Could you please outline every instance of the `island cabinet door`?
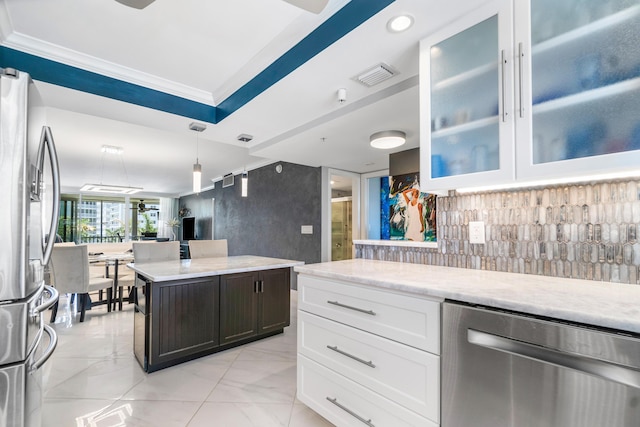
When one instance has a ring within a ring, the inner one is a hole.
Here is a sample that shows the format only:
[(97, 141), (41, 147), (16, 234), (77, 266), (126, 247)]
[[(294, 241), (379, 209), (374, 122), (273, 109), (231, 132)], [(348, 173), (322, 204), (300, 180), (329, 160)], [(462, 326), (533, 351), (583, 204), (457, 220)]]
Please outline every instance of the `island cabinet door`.
[(258, 306), (259, 272), (247, 272), (224, 275), (220, 276), (220, 343), (221, 345), (253, 337), (258, 334)]
[(220, 345), (218, 332), (219, 282), (217, 277), (212, 278), (165, 282), (156, 282), (152, 284), (151, 330), (151, 352), (149, 364), (154, 365), (169, 363), (175, 360), (215, 348)]
[(259, 294), (259, 334), (264, 334), (281, 330), (290, 324), (290, 268), (266, 270), (260, 273)]

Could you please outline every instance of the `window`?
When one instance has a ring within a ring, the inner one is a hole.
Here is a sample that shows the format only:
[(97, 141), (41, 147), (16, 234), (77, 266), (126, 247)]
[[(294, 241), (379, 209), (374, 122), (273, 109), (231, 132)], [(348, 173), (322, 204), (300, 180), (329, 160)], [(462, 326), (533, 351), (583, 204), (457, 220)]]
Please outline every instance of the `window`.
[(159, 219), (159, 200), (151, 200), (145, 199), (145, 212), (139, 212), (138, 206), (140, 199), (129, 199), (128, 204), (126, 199), (115, 197), (87, 197), (79, 195), (62, 195), (58, 233), (64, 241), (73, 241), (80, 243), (117, 242), (127, 240), (140, 240), (142, 232), (149, 233), (157, 232)]

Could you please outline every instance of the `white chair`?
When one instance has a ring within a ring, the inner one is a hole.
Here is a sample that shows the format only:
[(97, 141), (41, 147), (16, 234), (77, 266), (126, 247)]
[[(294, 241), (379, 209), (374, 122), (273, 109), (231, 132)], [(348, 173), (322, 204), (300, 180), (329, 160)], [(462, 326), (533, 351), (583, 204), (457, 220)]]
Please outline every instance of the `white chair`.
[(228, 257), (228, 247), (226, 239), (220, 239), (218, 240), (190, 240), (188, 241), (190, 256), (193, 259), (200, 258), (223, 257)]
[[(113, 284), (113, 279), (108, 278), (90, 277), (90, 272), (87, 245), (61, 246), (55, 245), (52, 252), (51, 259), (51, 271), (53, 275), (53, 284), (60, 294), (77, 294), (81, 310), (80, 322), (84, 322), (87, 299), (89, 292), (97, 291), (107, 289), (107, 297), (108, 311), (111, 311), (111, 303)], [(51, 322), (54, 323), (57, 312), (58, 305), (57, 301), (52, 310)]]
[(180, 243), (177, 241), (171, 241), (169, 242), (133, 242), (134, 263), (139, 263), (165, 261), (180, 260)]

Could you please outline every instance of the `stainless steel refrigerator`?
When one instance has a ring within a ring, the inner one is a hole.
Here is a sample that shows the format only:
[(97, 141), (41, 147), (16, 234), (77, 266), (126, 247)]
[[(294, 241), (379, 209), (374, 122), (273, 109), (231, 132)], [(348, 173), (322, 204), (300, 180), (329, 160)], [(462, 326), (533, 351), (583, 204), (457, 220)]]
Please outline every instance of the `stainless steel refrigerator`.
[(5, 68), (0, 71), (0, 427), (40, 426), (41, 422), (42, 392), (42, 374), (40, 369), (55, 349), (57, 338), (54, 330), (43, 322), (43, 312), (57, 301), (58, 295), (54, 289), (45, 285), (44, 269), (50, 257), (57, 229), (60, 194), (58, 163), (51, 131), (45, 124), (46, 112), (35, 86), (27, 73)]

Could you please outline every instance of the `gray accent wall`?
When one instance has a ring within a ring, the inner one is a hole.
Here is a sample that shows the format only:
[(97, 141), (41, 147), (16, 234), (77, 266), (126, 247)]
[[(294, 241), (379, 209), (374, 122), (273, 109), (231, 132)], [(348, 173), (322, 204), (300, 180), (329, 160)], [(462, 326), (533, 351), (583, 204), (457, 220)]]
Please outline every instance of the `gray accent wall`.
[[(201, 239), (210, 239), (212, 228), (214, 239), (228, 239), (229, 255), (255, 255), (298, 260), (308, 263), (316, 263), (321, 261), (321, 169), (284, 162), (278, 162), (248, 172), (248, 198), (241, 198), (241, 175), (235, 175), (235, 185), (222, 189), (222, 182), (217, 182), (214, 189), (179, 198), (179, 206), (189, 208), (192, 216), (196, 217), (196, 238)], [(313, 225), (313, 234), (301, 234), (301, 225)], [(282, 173), (276, 173), (276, 164), (282, 164)], [(206, 167), (206, 160), (202, 160), (203, 168)]]

